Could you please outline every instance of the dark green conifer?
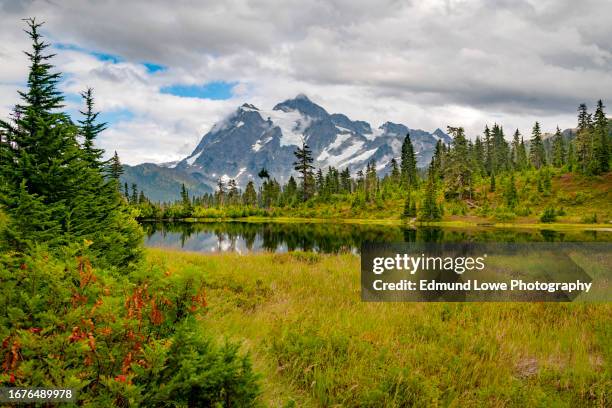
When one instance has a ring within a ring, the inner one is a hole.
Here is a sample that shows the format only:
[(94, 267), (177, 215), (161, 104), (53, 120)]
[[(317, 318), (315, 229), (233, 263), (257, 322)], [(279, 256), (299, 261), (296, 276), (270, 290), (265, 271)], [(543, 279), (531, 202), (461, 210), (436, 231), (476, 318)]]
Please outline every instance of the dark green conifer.
[(541, 134), (540, 126), (538, 122), (536, 122), (533, 128), (531, 141), (530, 146), (530, 159), (531, 163), (536, 169), (540, 169), (542, 167), (546, 165), (546, 156)]
[(296, 160), (293, 164), (295, 169), (300, 175), (302, 182), (301, 189), (302, 187), (302, 200), (305, 202), (313, 195), (315, 187), (315, 182), (313, 172), (314, 167), (312, 164), (314, 160), (312, 156), (312, 152), (310, 148), (306, 143), (305, 140), (302, 140), (302, 146), (297, 148), (294, 153)]
[(410, 138), (410, 134), (408, 133), (405, 138), (402, 145), (401, 152), (401, 160), (400, 165), (401, 171), (402, 185), (407, 186), (416, 187), (418, 183), (417, 174), (417, 165), (416, 158), (413, 146)]
[(553, 138), (552, 151), (552, 162), (553, 166), (559, 168), (565, 165), (566, 154), (565, 147), (565, 143), (559, 127), (557, 127), (556, 132)]

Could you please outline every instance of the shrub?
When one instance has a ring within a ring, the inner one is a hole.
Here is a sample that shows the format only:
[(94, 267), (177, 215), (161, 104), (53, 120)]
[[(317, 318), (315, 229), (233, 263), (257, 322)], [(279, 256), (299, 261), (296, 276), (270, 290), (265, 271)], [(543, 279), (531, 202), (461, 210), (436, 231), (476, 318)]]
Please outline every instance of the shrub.
[(247, 406), (252, 404), (258, 392), (258, 385), (247, 357), (239, 355), (236, 344), (217, 345), (198, 331), (195, 317), (203, 318), (207, 308), (203, 280), (200, 273), (170, 274), (156, 268), (140, 268), (126, 275), (96, 269), (89, 261), (89, 243), (64, 248), (61, 255), (52, 256), (43, 248), (36, 248), (31, 255), (18, 256), (7, 252), (0, 257), (0, 357), (5, 362), (0, 369), (0, 386), (71, 388), (77, 389), (78, 404), (94, 406), (137, 406), (157, 401), (173, 401), (187, 405), (196, 397), (208, 406), (220, 405)]
[(585, 215), (581, 220), (582, 223), (590, 224), (594, 224), (598, 222), (598, 218), (596, 213), (594, 213), (590, 215)]
[(541, 215), (540, 218), (540, 222), (545, 223), (551, 223), (555, 221), (556, 221), (557, 215), (556, 210), (552, 207), (547, 207)]

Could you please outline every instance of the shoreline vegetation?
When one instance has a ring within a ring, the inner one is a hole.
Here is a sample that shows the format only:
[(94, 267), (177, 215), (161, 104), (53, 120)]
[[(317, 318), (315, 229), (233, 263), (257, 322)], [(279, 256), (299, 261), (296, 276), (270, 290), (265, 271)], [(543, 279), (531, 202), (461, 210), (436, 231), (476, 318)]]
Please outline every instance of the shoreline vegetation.
[[(253, 358), (254, 369), (263, 374), (261, 402), (266, 406), (390, 406), (585, 406), (602, 407), (610, 405), (610, 370), (612, 335), (609, 324), (612, 308), (610, 304), (490, 303), (370, 303), (360, 301), (359, 257), (349, 253), (333, 255), (304, 252), (241, 254), (231, 253), (204, 254), (177, 250), (148, 248), (145, 253), (149, 263), (174, 275), (200, 272), (206, 283), (210, 311), (201, 324), (204, 330), (243, 344)], [(579, 264), (587, 268), (591, 260), (580, 259)]]
[(612, 231), (612, 223), (602, 224), (567, 223), (541, 223), (519, 222), (510, 223), (492, 222), (485, 220), (478, 220), (460, 219), (445, 221), (409, 221), (398, 219), (362, 219), (340, 218), (309, 218), (287, 217), (254, 217), (214, 218), (144, 219), (138, 219), (143, 223), (168, 222), (201, 223), (234, 222), (238, 223), (242, 222), (247, 223), (317, 223), (322, 224), (329, 223), (375, 225), (382, 225), (415, 227), (470, 228), (468, 229), (481, 228), (485, 228), (550, 229), (555, 230), (568, 229), (589, 230), (593, 229), (600, 230), (608, 230)]

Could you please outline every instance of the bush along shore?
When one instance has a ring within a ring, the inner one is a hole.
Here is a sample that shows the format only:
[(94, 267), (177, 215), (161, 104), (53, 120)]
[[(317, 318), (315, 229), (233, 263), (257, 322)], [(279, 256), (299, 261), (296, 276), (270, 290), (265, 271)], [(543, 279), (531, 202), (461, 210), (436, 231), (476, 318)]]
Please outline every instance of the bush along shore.
[(97, 407), (124, 406), (256, 406), (260, 387), (248, 355), (240, 351), (238, 343), (216, 340), (217, 335), (203, 331), (201, 322), (208, 318), (207, 299), (202, 274), (176, 274), (147, 263), (143, 258), (142, 229), (132, 217), (128, 205), (120, 193), (117, 168), (102, 160), (103, 152), (95, 147), (95, 139), (105, 126), (97, 120), (92, 89), (84, 90), (82, 117), (75, 123), (62, 109), (63, 96), (56, 87), (61, 74), (53, 72), (52, 58), (40, 33), (41, 23), (29, 19), (27, 30), (33, 47), (26, 53), (30, 61), (27, 87), (11, 118), (0, 122), (0, 287), (0, 385), (4, 387), (72, 388), (78, 405)]

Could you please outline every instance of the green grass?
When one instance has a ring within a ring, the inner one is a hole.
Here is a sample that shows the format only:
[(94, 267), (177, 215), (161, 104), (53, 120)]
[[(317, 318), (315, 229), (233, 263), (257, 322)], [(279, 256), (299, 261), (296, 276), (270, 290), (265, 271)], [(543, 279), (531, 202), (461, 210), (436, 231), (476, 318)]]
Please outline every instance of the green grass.
[(240, 255), (236, 254), (209, 255), (148, 249), (148, 263), (161, 265), (169, 273), (201, 272), (206, 278), (209, 311), (202, 323), (206, 330), (241, 342), (253, 356), (255, 367), (263, 376), (263, 404), (270, 406), (387, 406), (610, 406), (612, 389), (612, 304), (487, 303), (461, 304), (439, 303), (365, 303), (360, 301), (359, 258), (352, 255), (322, 255), (310, 253)]

